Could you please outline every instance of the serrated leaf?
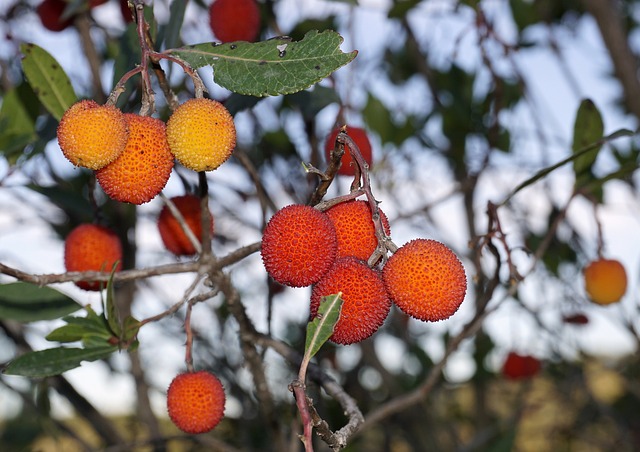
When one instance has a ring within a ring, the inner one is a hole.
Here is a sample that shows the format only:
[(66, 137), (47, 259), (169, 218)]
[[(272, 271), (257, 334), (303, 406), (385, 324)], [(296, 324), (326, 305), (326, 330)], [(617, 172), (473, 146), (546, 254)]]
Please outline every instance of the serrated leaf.
[(46, 51), (40, 47), (34, 44), (25, 43), (20, 46), (21, 51), (24, 55), (22, 62), (23, 70), (28, 81), (40, 101), (51, 114), (59, 121), (64, 113), (77, 99), (69, 78), (57, 61)]
[(293, 41), (285, 36), (255, 43), (241, 41), (232, 43), (205, 43), (167, 50), (166, 53), (185, 61), (195, 68), (211, 65), (214, 69), (214, 81), (221, 86), (236, 93), (261, 97), (273, 95), (290, 94), (308, 88), (326, 77), (355, 58), (357, 51), (345, 53), (339, 49), (343, 39), (338, 33), (330, 30), (320, 32), (314, 30), (307, 33), (301, 41)]
[(66, 371), (80, 366), (83, 361), (93, 361), (107, 357), (113, 352), (118, 350), (117, 347), (109, 346), (104, 346), (87, 349), (75, 348), (67, 348), (61, 347), (28, 353), (13, 360), (3, 369), (3, 373), (9, 375), (17, 375), (35, 378), (42, 378), (60, 374)]
[[(573, 143), (572, 148), (574, 154), (588, 146), (598, 142), (603, 137), (604, 131), (604, 126), (602, 117), (596, 105), (589, 99), (585, 99), (581, 103), (578, 109), (574, 125)], [(573, 160), (573, 166), (576, 177), (576, 185), (581, 186), (589, 176), (590, 170), (595, 162), (602, 145), (593, 146), (590, 151), (579, 156)]]
[(307, 360), (314, 356), (325, 342), (330, 338), (333, 333), (341, 312), (343, 301), (341, 297), (341, 293), (323, 297), (320, 303), (316, 317), (308, 323), (305, 346), (305, 358)]
[(11, 320), (22, 322), (31, 322), (35, 321), (56, 319), (76, 311), (82, 307), (74, 300), (68, 296), (56, 290), (49, 287), (40, 287), (32, 284), (21, 282), (0, 285), (0, 319)]

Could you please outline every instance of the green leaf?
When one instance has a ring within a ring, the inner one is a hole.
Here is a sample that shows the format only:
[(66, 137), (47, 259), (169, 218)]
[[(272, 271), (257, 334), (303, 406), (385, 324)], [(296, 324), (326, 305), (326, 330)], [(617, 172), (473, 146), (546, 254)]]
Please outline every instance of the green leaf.
[(71, 298), (64, 294), (56, 290), (49, 287), (39, 287), (32, 284), (21, 282), (9, 283), (11, 284), (0, 285), (0, 319), (27, 322), (56, 319), (76, 311), (82, 307)]
[(208, 65), (214, 67), (214, 79), (217, 84), (236, 93), (261, 97), (272, 95), (290, 94), (312, 86), (355, 58), (358, 52), (343, 53), (339, 48), (344, 39), (337, 33), (330, 30), (319, 32), (314, 30), (307, 33), (301, 41), (294, 41), (286, 37), (280, 37), (257, 43), (239, 42), (221, 44), (217, 43), (205, 43), (167, 50), (165, 53), (185, 61), (193, 67), (198, 68)]
[(163, 42), (165, 48), (170, 48), (179, 44), (180, 38), (180, 33), (184, 20), (186, 7), (188, 2), (184, 1), (173, 1), (170, 5), (169, 23), (164, 27), (163, 27), (160, 33), (163, 35), (156, 41)]
[(330, 338), (333, 333), (341, 312), (343, 301), (341, 297), (341, 293), (323, 297), (320, 303), (316, 317), (308, 324), (305, 346), (305, 359), (308, 360), (315, 355), (324, 343)]
[(82, 340), (86, 336), (92, 335), (102, 337), (105, 341), (114, 335), (110, 329), (105, 318), (97, 314), (89, 305), (84, 309), (88, 312), (86, 317), (68, 316), (62, 319), (68, 324), (56, 329), (47, 335), (46, 339), (51, 341), (66, 342), (72, 342)]
[(83, 325), (73, 324), (68, 324), (60, 327), (56, 329), (51, 332), (45, 337), (48, 341), (65, 343), (72, 342), (80, 341), (87, 334), (91, 333), (90, 329)]
[(41, 102), (50, 113), (58, 120), (60, 120), (65, 111), (74, 103), (76, 102), (77, 98), (70, 81), (67, 75), (59, 64), (50, 54), (40, 47), (34, 44), (25, 43), (21, 45), (21, 51), (24, 55), (22, 62), (23, 69), (27, 80)]
[(113, 335), (120, 339), (122, 333), (122, 328), (120, 318), (115, 301), (113, 282), (113, 277), (116, 269), (117, 263), (115, 263), (111, 272), (111, 274), (106, 287), (107, 291), (106, 305), (104, 311), (109, 328)]
[(141, 322), (131, 316), (127, 316), (124, 320), (123, 325), (122, 340), (126, 342), (131, 340), (136, 337), (141, 326)]
[(67, 348), (61, 347), (28, 353), (17, 358), (12, 361), (3, 369), (3, 373), (9, 375), (19, 375), (34, 378), (42, 378), (60, 374), (66, 371), (80, 366), (83, 361), (93, 361), (107, 357), (113, 352), (119, 350), (115, 346), (102, 346), (87, 349), (75, 348)]
[[(574, 125), (573, 143), (572, 148), (574, 154), (588, 146), (599, 141), (603, 137), (604, 131), (604, 126), (602, 117), (596, 105), (589, 99), (585, 99), (581, 103), (578, 109)], [(576, 177), (576, 185), (581, 186), (590, 179), (590, 172), (592, 167), (595, 162), (602, 145), (600, 144), (591, 148), (589, 152), (583, 154), (577, 157), (573, 161), (573, 166)]]
[(32, 108), (38, 105), (37, 99), (28, 84), (24, 83), (19, 86), (5, 93), (0, 110), (0, 151), (8, 160), (10, 164), (14, 164), (23, 153), (24, 147), (38, 138), (35, 129), (35, 122), (37, 115), (37, 109)]

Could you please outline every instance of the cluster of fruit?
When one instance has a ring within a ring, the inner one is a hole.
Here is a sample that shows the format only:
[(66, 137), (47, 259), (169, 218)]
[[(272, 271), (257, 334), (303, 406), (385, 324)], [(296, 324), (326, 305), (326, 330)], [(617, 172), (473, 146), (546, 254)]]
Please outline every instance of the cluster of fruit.
[(221, 103), (210, 99), (194, 98), (183, 103), (173, 112), (166, 124), (159, 119), (130, 113), (123, 113), (116, 107), (108, 104), (100, 105), (92, 100), (83, 100), (76, 103), (65, 112), (58, 127), (57, 134), (60, 147), (66, 158), (75, 165), (95, 170), (98, 182), (108, 196), (115, 200), (139, 205), (153, 199), (166, 185), (174, 165), (174, 158), (184, 166), (195, 171), (208, 171), (216, 169), (230, 157), (236, 143), (236, 132), (232, 116)]
[[(426, 321), (436, 321), (446, 319), (455, 313), (464, 299), (467, 282), (464, 268), (454, 252), (442, 243), (428, 239), (415, 239), (401, 247), (387, 260), (385, 241), (389, 240), (390, 230), (388, 219), (382, 210), (377, 209), (383, 232), (377, 231), (374, 212), (368, 202), (361, 200), (352, 200), (336, 204), (323, 212), (313, 207), (304, 205), (288, 205), (274, 214), (264, 230), (261, 251), (263, 263), (268, 274), (277, 282), (292, 287), (303, 287), (313, 285), (310, 302), (311, 319), (316, 316), (321, 299), (326, 296), (340, 293), (343, 301), (341, 314), (330, 340), (340, 344), (352, 344), (370, 337), (383, 324), (393, 303), (403, 311), (415, 318)], [(368, 261), (381, 246), (385, 249), (380, 258), (370, 266)]]

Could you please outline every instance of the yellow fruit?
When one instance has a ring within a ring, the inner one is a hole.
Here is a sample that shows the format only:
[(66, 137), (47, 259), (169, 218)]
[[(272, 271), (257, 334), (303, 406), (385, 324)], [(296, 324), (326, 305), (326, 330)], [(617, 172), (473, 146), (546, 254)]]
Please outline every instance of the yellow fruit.
[(179, 162), (186, 167), (195, 171), (210, 171), (216, 169), (230, 157), (235, 147), (236, 141), (236, 132), (233, 118), (226, 108), (220, 103), (211, 99), (195, 98), (187, 101), (179, 106), (173, 113), (167, 123), (167, 137), (171, 151)]
[(584, 268), (583, 272), (586, 291), (590, 299), (596, 304), (605, 305), (618, 302), (626, 292), (627, 284), (627, 275), (624, 267), (618, 260), (606, 259), (601, 258), (592, 262)]
[(129, 134), (126, 120), (122, 112), (114, 106), (108, 105), (100, 105), (91, 100), (83, 100), (74, 104), (64, 113), (57, 130), (58, 142), (63, 153), (68, 160), (75, 165), (84, 167), (94, 170), (98, 170), (114, 161), (124, 150)]
[(169, 149), (166, 137), (165, 124), (159, 119), (129, 113), (124, 115), (129, 127), (130, 132), (124, 152), (114, 161), (96, 172), (96, 177), (98, 182), (108, 196), (120, 202), (127, 202), (138, 205), (148, 202), (156, 196), (165, 186), (170, 176), (174, 163), (174, 158)]

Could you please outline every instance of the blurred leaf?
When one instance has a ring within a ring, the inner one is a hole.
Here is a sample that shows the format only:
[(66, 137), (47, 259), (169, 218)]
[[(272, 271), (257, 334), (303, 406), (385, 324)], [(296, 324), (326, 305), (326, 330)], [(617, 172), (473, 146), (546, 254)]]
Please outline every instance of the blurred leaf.
[(374, 131), (380, 136), (382, 143), (391, 143), (399, 145), (416, 133), (415, 127), (406, 119), (403, 123), (399, 123), (393, 119), (390, 112), (382, 102), (369, 93), (366, 106), (363, 111), (364, 120), (372, 131)]
[(3, 373), (9, 375), (18, 375), (33, 378), (42, 378), (57, 375), (80, 366), (83, 361), (93, 361), (107, 357), (118, 349), (113, 346), (103, 346), (85, 349), (77, 348), (67, 348), (61, 347), (32, 352), (23, 355), (13, 360), (3, 369)]
[(304, 38), (305, 35), (309, 32), (319, 30), (335, 30), (337, 27), (334, 16), (329, 16), (323, 19), (308, 19), (300, 22), (295, 25), (294, 29), (289, 32), (288, 34), (294, 41), (298, 41)]
[(391, 9), (389, 9), (388, 16), (391, 19), (400, 19), (404, 17), (416, 6), (421, 3), (422, 0), (397, 0), (393, 2)]
[(26, 77), (33, 90), (41, 102), (50, 113), (58, 120), (60, 120), (65, 111), (78, 99), (67, 75), (59, 64), (50, 54), (40, 47), (34, 44), (23, 43), (20, 47), (21, 51), (24, 55), (22, 62), (23, 69)]
[(262, 99), (254, 96), (243, 95), (235, 93), (233, 93), (224, 101), (224, 105), (233, 117), (238, 113), (238, 112), (252, 108)]
[(183, 1), (175, 1), (170, 3), (169, 21), (165, 26), (160, 29), (158, 38), (156, 42), (163, 43), (165, 48), (172, 48), (180, 44), (180, 32), (183, 25), (186, 7), (189, 2)]
[(4, 94), (0, 111), (0, 153), (4, 155), (7, 159), (10, 165), (15, 164), (17, 160), (23, 153), (24, 147), (37, 139), (35, 124), (37, 116), (39, 104), (37, 98), (30, 87), (26, 82), (22, 84)]
[(217, 84), (234, 92), (261, 97), (271, 95), (290, 94), (307, 88), (318, 82), (354, 59), (358, 52), (343, 53), (339, 48), (344, 39), (335, 32), (330, 30), (321, 32), (314, 31), (308, 32), (302, 40), (296, 42), (284, 36), (257, 43), (240, 42), (220, 44), (216, 43), (203, 43), (165, 51), (170, 55), (180, 58), (195, 68), (211, 65), (214, 69), (214, 79)]
[[(589, 99), (585, 99), (581, 103), (578, 109), (574, 125), (573, 143), (572, 148), (574, 154), (579, 152), (584, 148), (598, 142), (604, 136), (604, 126), (602, 117), (596, 105)], [(573, 161), (573, 166), (576, 179), (576, 186), (580, 187), (591, 178), (590, 171), (597, 158), (599, 152), (603, 145), (601, 144), (592, 147), (589, 151), (578, 156)]]
[(305, 345), (305, 357), (309, 359), (314, 356), (326, 341), (330, 338), (333, 333), (341, 312), (343, 301), (340, 294), (336, 294), (323, 297), (318, 308), (318, 312), (316, 316), (307, 326), (307, 331)]
[(49, 287), (40, 287), (32, 284), (21, 282), (0, 285), (0, 318), (6, 320), (13, 320), (21, 322), (31, 322), (35, 321), (56, 319), (80, 309), (81, 305), (66, 295), (56, 290)]
[(332, 103), (337, 103), (341, 100), (333, 88), (319, 86), (315, 86), (312, 90), (304, 90), (297, 93), (291, 94), (284, 97), (285, 105), (294, 107), (301, 112), (305, 120), (313, 120), (319, 112)]

